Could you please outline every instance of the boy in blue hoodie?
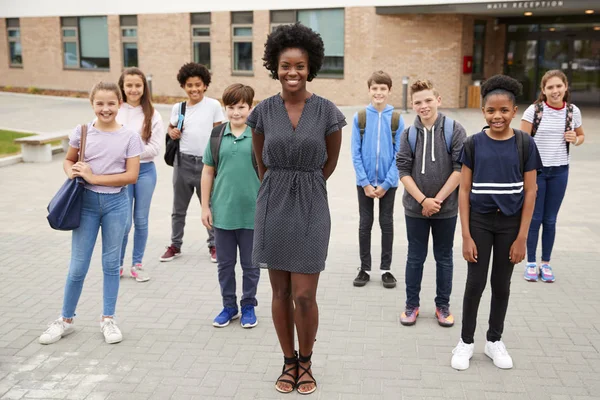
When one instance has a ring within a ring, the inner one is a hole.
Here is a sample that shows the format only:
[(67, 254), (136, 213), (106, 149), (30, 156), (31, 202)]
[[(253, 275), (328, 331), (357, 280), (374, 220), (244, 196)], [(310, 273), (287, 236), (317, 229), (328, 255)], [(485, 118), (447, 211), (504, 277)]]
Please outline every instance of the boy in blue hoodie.
[(379, 222), (382, 233), (381, 276), (384, 288), (395, 288), (396, 280), (390, 271), (391, 266), (393, 242), (393, 219), (395, 196), (398, 185), (399, 177), (395, 161), (395, 157), (400, 145), (400, 136), (404, 128), (404, 122), (402, 118), (387, 101), (392, 87), (392, 80), (388, 73), (377, 71), (372, 74), (368, 81), (369, 94), (371, 101), (370, 105), (356, 114), (353, 121), (352, 142), (352, 155), (356, 178), (360, 218), (359, 227), (359, 247), (361, 264), (358, 275), (353, 282), (354, 286), (361, 287), (366, 285), (370, 279), (371, 265), (371, 232), (374, 219), (374, 200), (379, 198)]

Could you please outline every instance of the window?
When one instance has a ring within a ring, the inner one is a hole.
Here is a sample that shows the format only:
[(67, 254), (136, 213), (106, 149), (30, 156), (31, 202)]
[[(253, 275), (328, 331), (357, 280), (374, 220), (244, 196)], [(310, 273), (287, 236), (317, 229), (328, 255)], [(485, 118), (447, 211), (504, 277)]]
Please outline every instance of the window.
[(6, 19), (9, 54), (9, 63), (10, 67), (23, 67), (22, 55), (22, 51), (20, 35), (20, 22), (18, 18), (10, 18)]
[(123, 66), (126, 68), (139, 66), (138, 59), (137, 29), (137, 15), (122, 15), (120, 18), (120, 24), (123, 54)]
[(319, 33), (324, 43), (325, 49), (325, 56), (323, 65), (320, 71), (321, 76), (339, 77), (343, 76), (344, 68), (344, 9), (327, 9), (325, 10), (291, 10), (271, 11), (271, 30), (280, 25), (295, 23), (297, 21)]
[(484, 79), (484, 67), (485, 47), (486, 21), (475, 21), (474, 30), (473, 60), (472, 71), (472, 79)]
[(253, 41), (253, 12), (231, 12), (232, 24), (232, 37), (233, 59), (232, 69), (234, 73), (251, 74), (253, 70), (253, 55), (252, 51)]
[(64, 68), (70, 68), (93, 69), (100, 68), (109, 69), (108, 26), (106, 17), (61, 17), (64, 64)]
[(211, 13), (192, 13), (191, 16), (192, 43), (193, 57), (194, 62), (202, 64), (210, 70), (211, 58), (210, 28), (211, 20)]

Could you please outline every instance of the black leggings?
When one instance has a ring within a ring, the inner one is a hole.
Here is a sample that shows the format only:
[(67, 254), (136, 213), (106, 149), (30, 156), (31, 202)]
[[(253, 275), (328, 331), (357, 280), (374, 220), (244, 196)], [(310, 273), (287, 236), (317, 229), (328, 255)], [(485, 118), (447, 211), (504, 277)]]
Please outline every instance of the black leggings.
[(471, 235), (477, 247), (478, 255), (478, 263), (468, 263), (468, 272), (463, 302), (462, 337), (463, 342), (469, 344), (473, 343), (478, 309), (482, 294), (486, 285), (488, 271), (493, 247), (493, 254), (491, 280), (492, 295), (487, 340), (494, 342), (501, 339), (509, 299), (511, 278), (515, 265), (509, 260), (510, 248), (517, 237), (521, 219), (520, 213), (512, 216), (507, 216), (499, 212), (487, 214), (470, 213), (470, 229)]

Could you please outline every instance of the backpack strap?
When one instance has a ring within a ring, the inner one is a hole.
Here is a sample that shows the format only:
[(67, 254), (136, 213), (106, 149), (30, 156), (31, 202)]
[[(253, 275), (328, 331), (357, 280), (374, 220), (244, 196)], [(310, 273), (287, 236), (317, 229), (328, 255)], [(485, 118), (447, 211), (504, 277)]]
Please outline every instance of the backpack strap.
[(474, 135), (470, 135), (472, 136), (468, 136), (464, 143), (464, 150), (465, 154), (468, 154), (469, 159), (471, 162), (472, 167), (472, 171), (474, 171), (475, 167), (475, 161), (474, 140)]
[(417, 128), (413, 125), (412, 124), (409, 128), (408, 133), (408, 140), (411, 151), (413, 156), (414, 156), (416, 148), (417, 134)]
[(537, 102), (539, 103), (535, 103), (534, 118), (532, 125), (531, 136), (532, 137), (534, 137), (537, 132), (538, 129), (542, 119), (543, 113), (543, 102)]
[(180, 130), (181, 132), (183, 129), (185, 116), (186, 110), (186, 101), (179, 103), (179, 111), (178, 122), (176, 128)]
[(392, 143), (395, 147), (396, 141), (396, 134), (399, 128), (399, 124), (400, 118), (401, 116), (399, 112), (393, 110), (391, 120), (391, 125)]
[(454, 127), (454, 120), (446, 116), (444, 116), (443, 130), (447, 148), (448, 154), (452, 154), (452, 142)]
[[(573, 130), (573, 104), (569, 103), (568, 103), (566, 107), (566, 117), (565, 128), (565, 132), (568, 131)], [(566, 141), (567, 154), (569, 154), (570, 150), (570, 143)]]
[(358, 123), (360, 135), (361, 143), (362, 141), (365, 133), (366, 123), (366, 109), (363, 109), (358, 112)]
[(215, 172), (215, 177), (217, 174), (219, 158), (219, 152), (222, 139), (227, 123), (222, 123), (212, 129), (211, 134), (209, 141), (210, 149), (213, 160)]

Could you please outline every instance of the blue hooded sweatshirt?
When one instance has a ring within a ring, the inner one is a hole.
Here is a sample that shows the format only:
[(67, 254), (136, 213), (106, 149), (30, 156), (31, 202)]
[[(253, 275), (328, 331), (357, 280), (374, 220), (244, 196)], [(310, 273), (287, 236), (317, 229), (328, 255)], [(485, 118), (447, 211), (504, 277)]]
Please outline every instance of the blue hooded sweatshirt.
[(404, 128), (404, 119), (400, 117), (398, 130), (395, 135), (395, 146), (392, 141), (391, 120), (394, 108), (389, 104), (380, 114), (371, 104), (366, 109), (366, 125), (364, 135), (361, 142), (360, 131), (358, 124), (358, 113), (354, 116), (352, 132), (352, 144), (351, 148), (354, 167), (356, 175), (356, 184), (364, 188), (370, 184), (375, 187), (381, 187), (386, 190), (392, 187), (398, 187), (399, 175), (395, 160), (396, 155), (400, 146), (400, 138)]

